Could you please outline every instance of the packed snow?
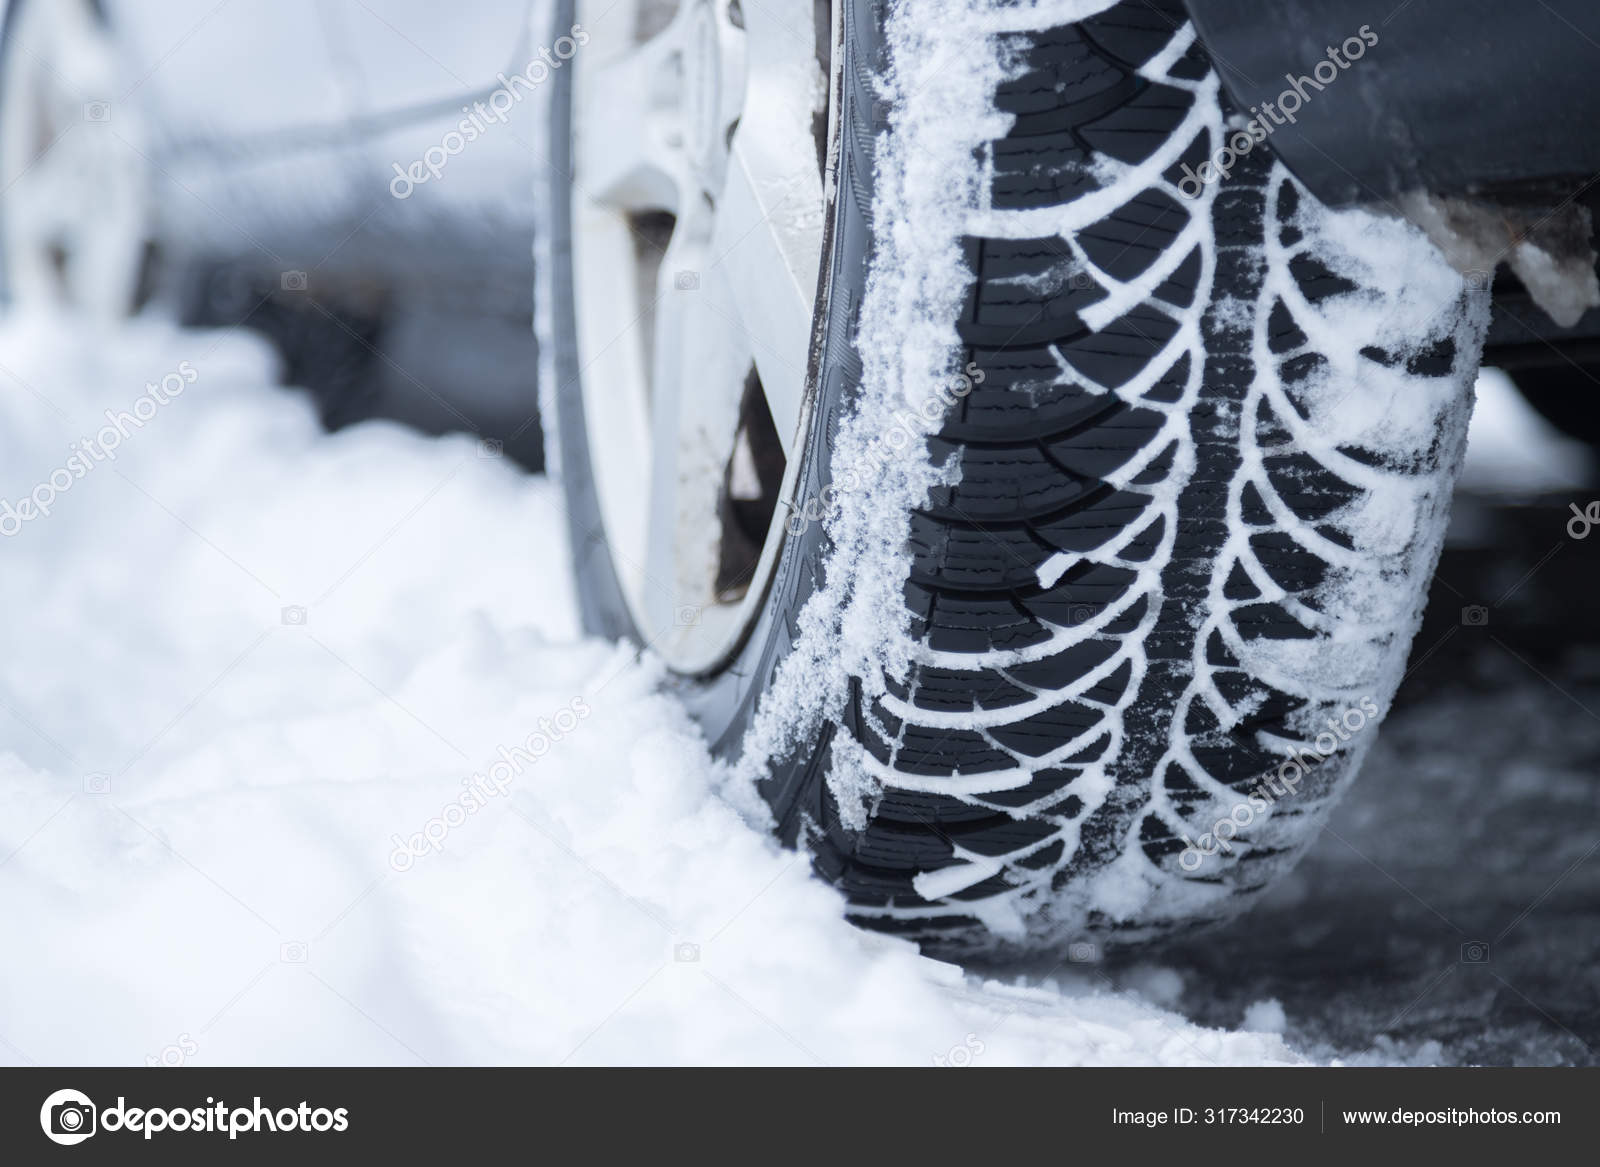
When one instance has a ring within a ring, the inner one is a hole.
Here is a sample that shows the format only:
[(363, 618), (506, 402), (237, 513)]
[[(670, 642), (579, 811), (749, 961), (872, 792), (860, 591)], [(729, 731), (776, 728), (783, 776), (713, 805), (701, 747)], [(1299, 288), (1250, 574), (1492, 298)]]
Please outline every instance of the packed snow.
[(1173, 970), (1073, 962), (994, 980), (968, 974), (845, 924), (836, 895), (725, 800), (701, 740), (647, 658), (578, 634), (554, 489), (463, 437), (429, 439), (381, 422), (325, 435), (303, 394), (277, 386), (273, 354), (247, 333), (183, 331), (149, 318), (108, 336), (66, 320), (0, 320), (1, 498), (32, 517), (0, 522), (9, 646), (0, 674), (0, 892), (11, 936), (0, 958), (0, 1062), (58, 1064), (894, 1063), (915, 1065), (1296, 1063), (1269, 1004), (1249, 1013), (1259, 1032), (1197, 1027), (1173, 1011), (1184, 982)]

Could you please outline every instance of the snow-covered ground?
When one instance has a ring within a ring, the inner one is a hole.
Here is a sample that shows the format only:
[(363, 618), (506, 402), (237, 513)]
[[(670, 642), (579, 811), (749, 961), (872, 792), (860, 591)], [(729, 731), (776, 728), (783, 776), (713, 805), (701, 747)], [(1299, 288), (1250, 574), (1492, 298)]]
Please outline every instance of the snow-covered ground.
[[(1190, 1064), (1585, 1060), (1593, 1037), (1596, 875), (1595, 725), (1573, 706), (1600, 708), (1581, 678), (1554, 689), (1502, 658), (1497, 689), (1397, 713), (1356, 790), (1307, 864), (1253, 915), (1154, 964), (1050, 966), (970, 975), (843, 924), (835, 896), (725, 799), (700, 739), (647, 660), (578, 635), (554, 490), (462, 437), (429, 440), (381, 422), (324, 435), (302, 394), (276, 386), (273, 355), (247, 333), (182, 332), (150, 320), (108, 337), (60, 321), (0, 319), (0, 588), (8, 629), (0, 673), (0, 1063), (619, 1063)], [(1524, 419), (1501, 397), (1476, 441), (1480, 459)], [(5, 518), (57, 470), (49, 514)], [(1493, 963), (1462, 963), (1463, 944), (1488, 941)], [(137, 415), (115, 436), (103, 433), (107, 410)]]
[[(57, 320), (0, 320), (0, 493), (0, 590), (8, 633), (0, 671), (0, 892), (7, 928), (0, 954), (0, 1062), (120, 1064), (427, 1063), (1231, 1064), (1301, 1060), (1281, 1039), (1282, 1010), (1253, 1002), (1246, 1032), (1199, 1027), (1172, 1011), (1184, 983), (1171, 969), (1068, 964), (1007, 982), (977, 978), (845, 925), (834, 895), (723, 800), (702, 742), (648, 661), (578, 634), (554, 489), (458, 437), (434, 441), (379, 422), (323, 435), (302, 395), (276, 386), (273, 356), (245, 333), (183, 332), (150, 320), (108, 337)], [(59, 471), (42, 515), (18, 504)], [(108, 435), (106, 411), (135, 415)]]

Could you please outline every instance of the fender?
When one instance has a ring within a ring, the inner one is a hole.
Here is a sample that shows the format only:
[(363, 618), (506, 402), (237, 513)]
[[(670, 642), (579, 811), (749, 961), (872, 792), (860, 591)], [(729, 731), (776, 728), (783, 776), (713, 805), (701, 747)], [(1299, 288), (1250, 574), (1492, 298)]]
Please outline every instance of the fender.
[[(1417, 222), (1418, 199), (1443, 200), (1512, 240), (1542, 232), (1549, 252), (1583, 268), (1592, 264), (1590, 215), (1600, 222), (1600, 105), (1600, 4), (1593, 0), (1544, 0), (1532, 5), (1493, 0), (1388, 0), (1376, 6), (1357, 0), (1183, 0), (1229, 96), (1251, 124), (1272, 125), (1267, 141), (1289, 170), (1324, 203), (1405, 215)], [(1588, 363), (1600, 355), (1600, 307), (1562, 315), (1560, 325), (1502, 262), (1494, 282), (1495, 313), (1484, 361), (1507, 365)], [(1293, 119), (1268, 115), (1284, 99)], [(1504, 255), (1510, 243), (1488, 249)]]
[(1568, 195), (1600, 172), (1600, 86), (1595, 80), (1600, 51), (1600, 5), (1591, 0), (1543, 0), (1538, 4), (1513, 4), (1498, 0), (1415, 0), (1375, 5), (1356, 0), (1184, 0), (1229, 94), (1242, 111), (1274, 101), (1317, 67), (1350, 41), (1361, 54), (1317, 89), (1302, 85), (1306, 95), (1293, 124), (1275, 127), (1270, 140), (1277, 155), (1321, 201), (1336, 206), (1394, 200), (1409, 191), (1535, 201)]

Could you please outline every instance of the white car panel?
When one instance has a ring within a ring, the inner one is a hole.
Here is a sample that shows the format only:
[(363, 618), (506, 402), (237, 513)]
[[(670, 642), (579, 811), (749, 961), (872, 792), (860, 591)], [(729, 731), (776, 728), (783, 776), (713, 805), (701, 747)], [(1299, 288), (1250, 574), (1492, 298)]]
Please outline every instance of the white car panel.
[(529, 0), (475, 0), (469, 5), (448, 4), (435, 0), (324, 0), (328, 23), (344, 40), (344, 48), (359, 74), (363, 88), (359, 98), (367, 112), (382, 112), (442, 101), (465, 101), (499, 84), (497, 74), (525, 68)]
[(232, 142), (292, 126), (342, 125), (354, 113), (354, 78), (330, 42), (327, 21), (315, 0), (165, 0), (103, 0), (128, 66), (129, 84), (123, 93), (109, 96), (112, 101), (138, 101), (146, 106), (165, 132), (181, 141), (207, 140)]

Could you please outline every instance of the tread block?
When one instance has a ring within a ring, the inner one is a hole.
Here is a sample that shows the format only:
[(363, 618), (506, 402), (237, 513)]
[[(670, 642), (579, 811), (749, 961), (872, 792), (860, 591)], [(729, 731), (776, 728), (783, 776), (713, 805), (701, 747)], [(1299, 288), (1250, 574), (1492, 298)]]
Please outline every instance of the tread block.
[(1165, 144), (1190, 112), (1194, 101), (1188, 91), (1161, 84), (1148, 84), (1127, 102), (1082, 128), (1081, 137), (1093, 151), (1130, 165), (1140, 165)]

